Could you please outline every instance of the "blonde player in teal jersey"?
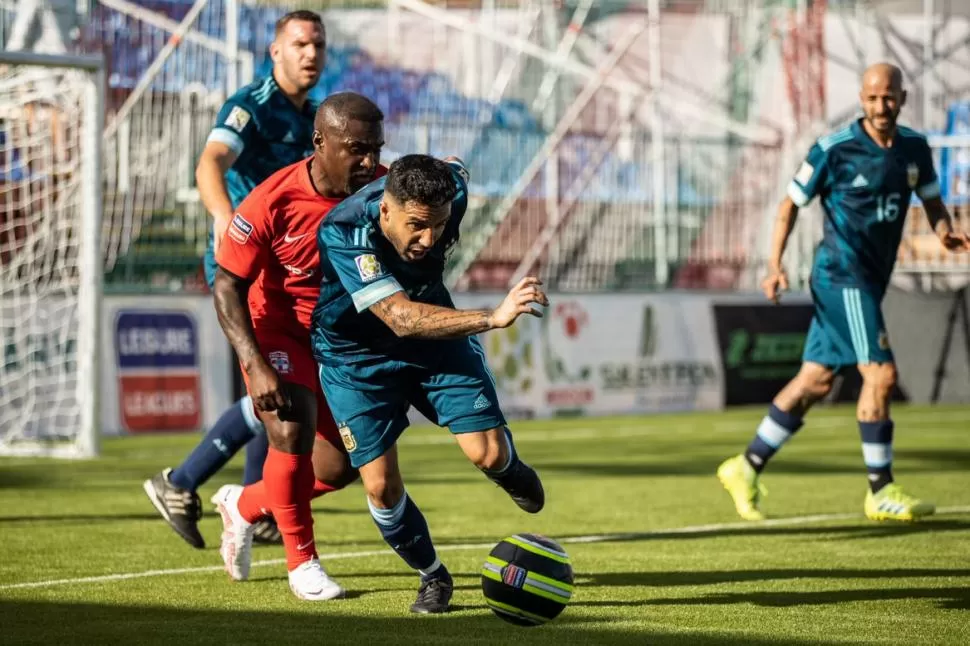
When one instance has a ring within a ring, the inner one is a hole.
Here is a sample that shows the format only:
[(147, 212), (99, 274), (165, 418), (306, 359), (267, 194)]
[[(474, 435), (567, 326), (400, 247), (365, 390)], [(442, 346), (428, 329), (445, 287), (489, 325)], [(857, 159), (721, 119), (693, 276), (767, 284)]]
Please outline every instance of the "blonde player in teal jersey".
[(869, 485), (864, 502), (865, 515), (872, 520), (914, 520), (933, 513), (936, 506), (906, 493), (892, 478), (893, 426), (888, 405), (898, 375), (880, 307), (894, 266), (912, 193), (919, 195), (931, 225), (944, 248), (954, 252), (970, 250), (970, 237), (954, 231), (949, 214), (940, 197), (940, 188), (926, 137), (896, 123), (906, 97), (899, 68), (882, 62), (868, 68), (863, 75), (860, 96), (864, 116), (847, 127), (818, 140), (796, 174), (780, 207), (773, 235), (768, 277), (762, 282), (765, 295), (775, 303), (788, 283), (781, 259), (799, 209), (818, 195), (824, 212), (824, 236), (817, 249), (810, 281), (815, 309), (799, 373), (775, 398), (746, 451), (720, 464), (718, 477), (731, 495), (740, 516), (747, 520), (761, 520), (759, 476), (771, 458), (802, 425), (805, 413), (830, 392), (835, 374), (845, 366), (856, 365), (864, 379), (856, 409)]

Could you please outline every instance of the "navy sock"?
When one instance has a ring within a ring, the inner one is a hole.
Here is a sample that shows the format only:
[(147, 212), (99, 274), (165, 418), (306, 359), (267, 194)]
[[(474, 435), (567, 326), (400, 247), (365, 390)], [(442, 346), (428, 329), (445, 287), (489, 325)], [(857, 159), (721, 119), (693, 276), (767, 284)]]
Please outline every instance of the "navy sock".
[(381, 509), (374, 507), (368, 499), (368, 505), (373, 519), (386, 542), (410, 567), (418, 571), (423, 578), (436, 578), (442, 574), (447, 575), (436, 554), (425, 518), (414, 503), (405, 492), (399, 502), (389, 509)]
[(242, 485), (246, 486), (263, 480), (263, 467), (269, 447), (267, 434), (265, 432), (255, 434), (246, 446), (244, 469)]
[(760, 473), (770, 459), (793, 434), (803, 425), (802, 418), (782, 410), (773, 404), (769, 408), (768, 414), (760, 423), (755, 436), (745, 451), (745, 457), (756, 472)]
[(171, 483), (178, 487), (195, 491), (217, 472), (253, 437), (254, 433), (247, 418), (253, 418), (249, 397), (245, 397), (226, 410), (184, 462), (172, 471), (169, 478)]
[(862, 448), (864, 460), (867, 468), (870, 487), (872, 492), (876, 493), (885, 486), (893, 482), (892, 469), (893, 452), (892, 447), (894, 425), (891, 419), (873, 422), (858, 422), (862, 441)]

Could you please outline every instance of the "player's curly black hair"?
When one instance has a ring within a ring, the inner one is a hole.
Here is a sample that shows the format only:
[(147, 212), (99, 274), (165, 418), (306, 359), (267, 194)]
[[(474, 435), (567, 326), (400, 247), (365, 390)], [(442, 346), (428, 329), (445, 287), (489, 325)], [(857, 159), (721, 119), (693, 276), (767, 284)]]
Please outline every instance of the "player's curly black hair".
[(401, 157), (392, 163), (388, 170), (385, 192), (402, 204), (412, 202), (431, 207), (438, 207), (453, 201), (459, 191), (450, 164), (431, 156), (419, 154), (409, 154)]

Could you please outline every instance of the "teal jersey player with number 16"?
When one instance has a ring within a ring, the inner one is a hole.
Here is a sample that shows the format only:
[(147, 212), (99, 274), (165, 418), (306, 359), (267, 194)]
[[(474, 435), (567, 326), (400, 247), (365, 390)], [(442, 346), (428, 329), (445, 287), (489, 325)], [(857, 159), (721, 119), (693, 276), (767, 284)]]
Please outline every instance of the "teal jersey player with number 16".
[(863, 76), (860, 98), (865, 117), (817, 141), (796, 173), (780, 207), (774, 232), (769, 274), (762, 287), (770, 300), (777, 302), (779, 290), (787, 288), (787, 278), (780, 261), (798, 210), (819, 196), (824, 214), (824, 236), (817, 250), (810, 281), (815, 310), (805, 345), (801, 371), (776, 397), (745, 453), (726, 460), (718, 469), (719, 478), (732, 497), (739, 515), (748, 520), (761, 520), (759, 475), (769, 460), (801, 426), (805, 413), (830, 392), (835, 374), (845, 366), (856, 365), (864, 379), (856, 411), (869, 483), (864, 502), (865, 515), (872, 520), (914, 520), (933, 513), (936, 506), (910, 495), (894, 482), (892, 471), (893, 423), (889, 415), (889, 403), (896, 381), (896, 367), (880, 306), (894, 267), (912, 194), (917, 194), (943, 247), (952, 251), (970, 250), (968, 235), (954, 232), (947, 209), (940, 199), (940, 188), (927, 138), (895, 122), (905, 100), (900, 69), (884, 63), (871, 66)]

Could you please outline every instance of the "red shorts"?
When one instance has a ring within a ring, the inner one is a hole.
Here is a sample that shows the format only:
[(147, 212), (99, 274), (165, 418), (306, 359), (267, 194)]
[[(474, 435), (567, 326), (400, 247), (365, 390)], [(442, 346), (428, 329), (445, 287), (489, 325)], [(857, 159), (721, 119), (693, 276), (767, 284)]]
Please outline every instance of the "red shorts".
[[(317, 419), (316, 434), (340, 449), (344, 450), (333, 416), (323, 394), (318, 375), (318, 369), (309, 347), (308, 341), (302, 341), (285, 334), (262, 332), (257, 331), (256, 336), (261, 355), (277, 372), (283, 381), (300, 385), (315, 393), (317, 401)], [(242, 371), (247, 390), (249, 389), (248, 376)]]

